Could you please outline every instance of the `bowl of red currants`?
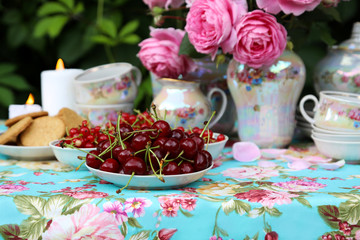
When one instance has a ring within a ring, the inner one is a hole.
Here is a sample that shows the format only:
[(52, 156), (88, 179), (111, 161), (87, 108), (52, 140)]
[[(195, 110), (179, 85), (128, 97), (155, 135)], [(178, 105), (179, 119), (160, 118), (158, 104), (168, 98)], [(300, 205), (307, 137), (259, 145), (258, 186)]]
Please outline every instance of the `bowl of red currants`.
[(229, 138), (226, 135), (218, 133), (213, 133), (213, 139), (215, 139), (216, 140), (208, 143), (205, 143), (204, 148), (206, 150), (212, 155), (213, 159), (215, 159), (220, 156), (220, 155), (224, 148)]

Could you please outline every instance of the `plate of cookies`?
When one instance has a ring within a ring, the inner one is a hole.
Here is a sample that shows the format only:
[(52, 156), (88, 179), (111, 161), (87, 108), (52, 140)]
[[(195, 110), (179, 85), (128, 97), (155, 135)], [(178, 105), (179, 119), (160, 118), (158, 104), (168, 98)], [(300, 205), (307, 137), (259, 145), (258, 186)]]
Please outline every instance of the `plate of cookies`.
[(48, 144), (52, 141), (64, 137), (67, 129), (80, 125), (83, 120), (77, 113), (72, 110), (67, 108), (62, 108), (56, 116), (49, 116), (47, 111), (35, 112), (22, 115), (6, 120), (4, 125), (8, 128), (0, 136), (0, 154), (6, 155), (8, 159), (23, 160), (30, 160), (34, 161), (39, 160), (54, 160), (56, 159), (52, 150)]

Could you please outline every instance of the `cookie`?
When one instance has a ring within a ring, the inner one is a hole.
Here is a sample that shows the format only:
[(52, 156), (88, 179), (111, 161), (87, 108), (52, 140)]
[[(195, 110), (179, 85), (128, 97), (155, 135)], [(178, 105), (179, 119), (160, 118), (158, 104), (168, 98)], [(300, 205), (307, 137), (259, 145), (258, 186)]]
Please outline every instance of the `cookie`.
[(0, 135), (0, 144), (5, 144), (12, 141), (16, 140), (17, 136), (32, 124), (33, 120), (31, 117), (28, 116), (24, 118), (17, 122), (7, 129), (7, 131)]
[(59, 139), (65, 136), (65, 125), (63, 121), (59, 118), (55, 117), (45, 116), (46, 117), (41, 117), (34, 119), (32, 124), (20, 134), (20, 141), (23, 146), (48, 146), (51, 141)]
[(82, 121), (85, 120), (84, 118), (79, 115), (74, 111), (68, 108), (63, 108), (61, 109), (60, 109), (57, 116), (56, 117), (60, 118), (65, 124), (66, 129), (69, 130), (72, 128), (77, 128), (82, 125)]
[(46, 111), (40, 111), (38, 112), (34, 112), (21, 115), (15, 117), (7, 120), (6, 119), (5, 124), (8, 128), (9, 127), (21, 120), (29, 116), (29, 117), (34, 118), (45, 116), (48, 116), (48, 112)]

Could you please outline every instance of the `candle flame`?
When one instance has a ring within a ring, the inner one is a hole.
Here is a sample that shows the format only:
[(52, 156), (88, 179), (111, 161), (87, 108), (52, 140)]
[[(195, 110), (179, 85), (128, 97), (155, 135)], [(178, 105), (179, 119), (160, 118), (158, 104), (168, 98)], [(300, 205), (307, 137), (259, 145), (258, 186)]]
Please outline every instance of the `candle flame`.
[(60, 58), (59, 58), (56, 65), (56, 70), (64, 70), (65, 69), (63, 60)]
[(32, 94), (30, 93), (28, 98), (25, 104), (30, 105), (34, 104), (34, 98)]

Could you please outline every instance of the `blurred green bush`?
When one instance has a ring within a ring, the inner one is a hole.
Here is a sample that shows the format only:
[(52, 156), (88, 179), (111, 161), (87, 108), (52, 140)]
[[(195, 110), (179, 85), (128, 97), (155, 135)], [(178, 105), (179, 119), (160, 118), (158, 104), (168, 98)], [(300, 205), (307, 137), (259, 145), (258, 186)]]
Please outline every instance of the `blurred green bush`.
[[(24, 104), (30, 92), (34, 94), (36, 103), (41, 104), (40, 83), (40, 73), (45, 70), (54, 69), (58, 58), (63, 58), (66, 68), (80, 68), (84, 69), (112, 62), (128, 62), (137, 66), (142, 70), (144, 77), (136, 102), (136, 108), (143, 110), (148, 107), (152, 98), (150, 78), (148, 73), (142, 66), (136, 55), (139, 49), (137, 45), (141, 40), (148, 37), (149, 27), (152, 23), (152, 18), (148, 13), (148, 9), (141, 0), (54, 0), (50, 1), (42, 0), (16, 0), (8, 1), (0, 0), (0, 120), (8, 117), (8, 105), (13, 103)], [(326, 54), (327, 44), (338, 43), (350, 37), (352, 25), (355, 21), (360, 21), (360, 4), (358, 0), (352, 0), (348, 2), (341, 2), (328, 21), (323, 21), (323, 15), (320, 19), (319, 14), (325, 14), (318, 12), (306, 17), (312, 21), (302, 28), (296, 28), (290, 33), (295, 46), (294, 50), (302, 57), (306, 65), (308, 74), (306, 87), (303, 92), (312, 92), (312, 83), (311, 78), (314, 65)]]

